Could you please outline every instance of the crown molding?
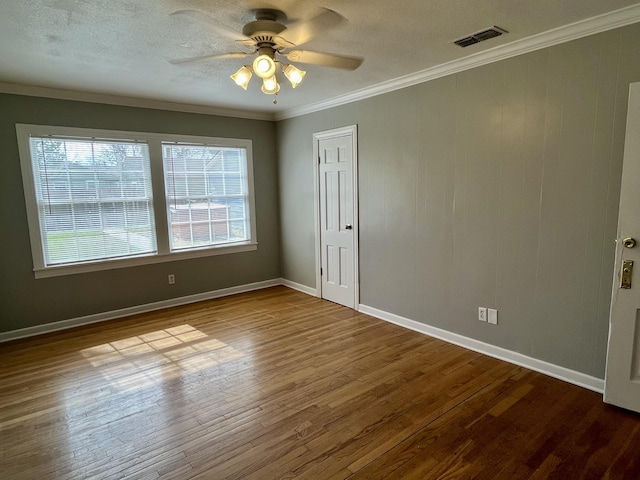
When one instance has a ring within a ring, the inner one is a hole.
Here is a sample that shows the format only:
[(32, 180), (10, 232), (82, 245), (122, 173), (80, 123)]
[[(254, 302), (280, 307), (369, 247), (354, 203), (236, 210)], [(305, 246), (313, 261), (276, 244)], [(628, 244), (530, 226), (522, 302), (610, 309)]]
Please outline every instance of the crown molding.
[(191, 113), (249, 119), (274, 121), (275, 117), (271, 112), (259, 112), (199, 105), (177, 103), (159, 100), (86, 92), (10, 83), (0, 81), (0, 93), (30, 96), (95, 103), (152, 109)]
[(548, 47), (617, 28), (640, 22), (640, 4), (635, 5), (563, 26), (462, 58), (390, 80), (324, 101), (319, 102), (296, 108), (286, 110), (275, 114), (275, 120), (284, 120), (358, 101), (470, 69)]

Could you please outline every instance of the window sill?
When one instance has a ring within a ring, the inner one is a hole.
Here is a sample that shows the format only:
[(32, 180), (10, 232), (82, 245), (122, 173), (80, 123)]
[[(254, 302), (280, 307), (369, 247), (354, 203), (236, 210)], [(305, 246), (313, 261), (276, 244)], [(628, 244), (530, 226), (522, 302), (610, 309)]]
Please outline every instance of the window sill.
[(79, 264), (55, 266), (42, 268), (34, 268), (35, 279), (70, 275), (76, 274), (115, 269), (139, 266), (213, 256), (251, 251), (257, 250), (257, 243), (252, 243), (248, 242), (230, 246), (206, 248), (163, 254), (158, 254), (113, 260), (89, 262)]

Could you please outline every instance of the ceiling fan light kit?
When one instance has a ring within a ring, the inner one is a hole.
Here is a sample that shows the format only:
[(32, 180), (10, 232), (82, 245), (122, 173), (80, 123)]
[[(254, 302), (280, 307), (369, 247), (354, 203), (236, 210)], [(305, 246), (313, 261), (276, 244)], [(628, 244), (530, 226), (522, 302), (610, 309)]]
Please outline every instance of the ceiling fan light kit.
[(276, 95), (280, 90), (280, 86), (276, 78), (277, 64), (281, 64), (283, 72), (286, 77), (294, 88), (298, 86), (307, 73), (290, 64), (282, 64), (280, 62), (274, 61), (269, 57), (263, 58), (260, 56), (254, 60), (253, 66), (244, 65), (236, 72), (229, 77), (239, 86), (245, 90), (247, 90), (249, 82), (252, 77), (253, 73), (264, 80), (260, 90), (265, 94)]
[(322, 13), (306, 21), (296, 22), (286, 27), (283, 23), (287, 18), (283, 11), (271, 9), (258, 9), (254, 11), (256, 19), (243, 27), (242, 34), (233, 32), (227, 27), (218, 23), (214, 18), (195, 10), (183, 10), (172, 13), (175, 15), (184, 15), (212, 27), (222, 35), (235, 38), (237, 43), (253, 48), (253, 52), (236, 52), (224, 54), (215, 54), (170, 61), (170, 63), (181, 65), (209, 60), (246, 57), (257, 53), (256, 57), (250, 65), (244, 65), (230, 77), (238, 85), (246, 91), (250, 80), (254, 74), (262, 79), (261, 92), (270, 95), (277, 95), (281, 88), (277, 80), (279, 67), (293, 88), (297, 88), (307, 73), (292, 64), (279, 61), (276, 55), (298, 62), (351, 70), (358, 68), (362, 62), (362, 58), (296, 49), (291, 50), (299, 45), (307, 42), (317, 35), (344, 22), (345, 18), (333, 10), (323, 9)]

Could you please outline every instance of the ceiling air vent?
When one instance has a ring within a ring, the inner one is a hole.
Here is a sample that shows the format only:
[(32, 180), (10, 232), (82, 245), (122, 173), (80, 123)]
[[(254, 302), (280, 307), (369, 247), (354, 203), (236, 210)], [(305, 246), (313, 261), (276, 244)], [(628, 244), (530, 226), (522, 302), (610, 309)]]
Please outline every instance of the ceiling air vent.
[(470, 45), (484, 41), (501, 35), (508, 32), (507, 31), (495, 26), (491, 27), (491, 28), (481, 31), (460, 39), (453, 42), (461, 47), (466, 47)]

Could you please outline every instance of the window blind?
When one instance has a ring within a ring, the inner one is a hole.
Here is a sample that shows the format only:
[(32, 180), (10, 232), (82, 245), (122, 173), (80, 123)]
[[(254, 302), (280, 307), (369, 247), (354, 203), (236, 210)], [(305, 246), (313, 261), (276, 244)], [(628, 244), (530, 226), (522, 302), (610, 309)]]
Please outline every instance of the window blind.
[(45, 266), (151, 254), (157, 251), (154, 219), (148, 144), (142, 142), (87, 138), (43, 136), (30, 136), (31, 157)]
[(245, 148), (163, 143), (163, 155), (168, 214), (170, 229), (170, 247), (172, 251), (191, 248), (248, 241), (251, 237), (249, 215), (249, 191), (247, 171), (247, 156)]

